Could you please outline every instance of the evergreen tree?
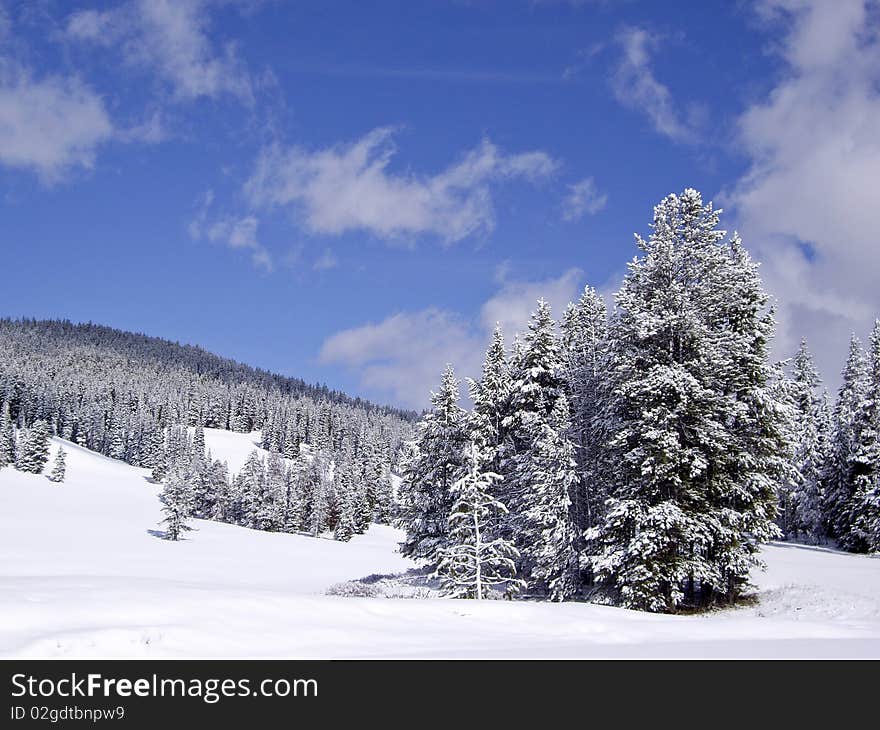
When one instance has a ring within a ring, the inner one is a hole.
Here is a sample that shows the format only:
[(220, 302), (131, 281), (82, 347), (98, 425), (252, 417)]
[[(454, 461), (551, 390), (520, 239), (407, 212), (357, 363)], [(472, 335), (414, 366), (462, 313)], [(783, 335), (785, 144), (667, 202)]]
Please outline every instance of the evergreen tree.
[(40, 419), (26, 432), (20, 442), (15, 465), (20, 471), (41, 474), (48, 460), (49, 456), (50, 431), (48, 424)]
[(122, 413), (120, 409), (116, 408), (111, 415), (111, 422), (109, 430), (109, 445), (108, 456), (115, 459), (125, 460), (127, 455), (125, 436), (125, 430), (122, 421)]
[(330, 511), (330, 469), (329, 460), (323, 451), (318, 451), (315, 455), (310, 475), (311, 489), (308, 528), (313, 537), (318, 537), (328, 526)]
[(822, 510), (823, 474), (826, 457), (826, 434), (822, 431), (823, 402), (816, 392), (821, 382), (804, 339), (792, 364), (792, 379), (794, 387), (795, 431), (795, 448), (794, 467), (797, 471), (796, 480), (789, 492), (788, 511), (792, 511), (783, 528), (796, 538), (802, 536), (815, 544), (820, 540), (823, 530)]
[(151, 458), (153, 465), (151, 472), (151, 477), (154, 482), (163, 482), (166, 473), (168, 460), (167, 438), (164, 430), (159, 429), (152, 440)]
[(229, 472), (227, 464), (219, 460), (213, 460), (207, 472), (207, 487), (201, 497), (200, 508), (201, 512), (200, 516), (206, 519), (225, 521), (232, 521), (230, 511), (232, 500), (232, 493), (229, 478)]
[(394, 490), (391, 469), (388, 463), (383, 464), (376, 493), (376, 498), (375, 521), (379, 524), (390, 524), (394, 517)]
[(190, 481), (190, 477), (184, 464), (176, 462), (169, 467), (164, 481), (160, 499), (162, 506), (162, 511), (165, 516), (161, 523), (166, 525), (166, 539), (176, 541), (180, 539), (183, 532), (192, 530), (187, 521), (192, 514), (192, 489)]
[(531, 316), (526, 333), (515, 350), (511, 365), (513, 380), (510, 390), (510, 414), (504, 419), (503, 426), (508, 429), (512, 437), (515, 450), (521, 447), (527, 448), (534, 435), (535, 427), (546, 422), (564, 388), (560, 343), (549, 305), (545, 300), (540, 299), (536, 310)]
[(571, 495), (576, 486), (577, 478), (573, 447), (567, 436), (570, 428), (568, 405), (566, 396), (559, 396), (549, 422), (543, 425), (531, 448), (528, 465), (531, 488), (524, 522), (525, 532), (523, 540), (534, 560), (529, 583), (545, 588), (553, 601), (563, 601), (573, 596), (579, 588), (579, 563), (576, 545), (578, 534), (573, 517)]
[(459, 405), (459, 383), (451, 367), (447, 367), (443, 375), (439, 391), (432, 395), (432, 409), (419, 423), (416, 436), (404, 467), (399, 525), (406, 531), (406, 538), (400, 549), (404, 556), (436, 563), (438, 552), (444, 545), (448, 536), (448, 518), (454, 499), (450, 491), (464, 471), (463, 456), (468, 437), (465, 411)]
[(833, 415), (833, 437), (830, 460), (826, 477), (825, 513), (828, 531), (844, 549), (855, 550), (862, 548), (857, 535), (852, 530), (854, 519), (858, 512), (858, 505), (855, 499), (855, 484), (853, 466), (858, 443), (860, 412), (868, 391), (868, 375), (866, 362), (859, 339), (852, 335), (848, 358), (842, 374), (842, 380)]
[(850, 547), (862, 551), (880, 551), (880, 318), (875, 322), (870, 341), (865, 391), (857, 411), (854, 424), (855, 440), (851, 461), (852, 494), (850, 500)]
[(603, 473), (601, 461), (605, 436), (600, 430), (600, 409), (603, 401), (602, 386), (607, 355), (608, 324), (606, 303), (601, 295), (591, 287), (587, 286), (578, 302), (568, 306), (562, 324), (563, 366), (566, 388), (571, 408), (571, 440), (576, 445), (575, 454), (578, 471), (578, 482), (574, 488), (572, 510), (576, 526), (582, 531), (593, 526), (601, 517), (605, 499), (608, 495), (608, 480)]
[(248, 458), (236, 478), (237, 492), (240, 505), (238, 517), (238, 524), (257, 529), (262, 529), (266, 515), (262, 508), (266, 498), (266, 482), (265, 465), (256, 448), (249, 454)]
[(271, 451), (266, 460), (264, 488), (257, 511), (255, 526), (259, 529), (273, 531), (279, 531), (284, 521), (285, 500), (287, 485), (286, 487), (285, 466), (279, 451)]
[(0, 468), (10, 464), (14, 463), (16, 448), (14, 427), (10, 413), (10, 407), (8, 401), (3, 403), (2, 416), (0, 416)]
[[(552, 429), (551, 418), (558, 401), (564, 397), (564, 385), (559, 341), (549, 306), (544, 300), (540, 300), (536, 311), (532, 314), (527, 330), (515, 352), (511, 365), (513, 377), (510, 392), (509, 414), (503, 421), (506, 437), (501, 468), (504, 477), (503, 488), (497, 494), (509, 511), (498, 532), (499, 536), (512, 540), (521, 555), (519, 569), (522, 575), (530, 576), (536, 565), (536, 551), (540, 548), (529, 520), (529, 512), (534, 508), (544, 486), (540, 481), (546, 476), (541, 465), (534, 464), (538, 455), (534, 447), (548, 428)], [(572, 491), (577, 485), (572, 481), (567, 484)], [(569, 434), (558, 434), (559, 438), (567, 440)]]
[(506, 507), (491, 495), (492, 483), (500, 478), (496, 473), (483, 470), (489, 454), (480, 450), (476, 443), (471, 442), (464, 451), (466, 473), (452, 484), (451, 491), (455, 500), (448, 518), (448, 538), (437, 554), (439, 560), (435, 574), (440, 577), (444, 590), (453, 597), (483, 599), (490, 587), (504, 585), (511, 589), (518, 589), (522, 583), (516, 577), (517, 550), (508, 540), (487, 535), (487, 526), (493, 523), (493, 512), (506, 512)]
[(345, 489), (341, 490), (337, 489), (337, 494), (339, 495), (338, 514), (338, 518), (334, 530), (334, 540), (348, 542), (358, 531), (358, 527), (356, 521), (355, 493), (350, 489)]
[(206, 461), (206, 449), (205, 434), (203, 426), (199, 425), (194, 430), (193, 442), (192, 445), (194, 458), (202, 462)]
[(653, 611), (674, 611), (685, 603), (731, 602), (747, 582), (750, 568), (757, 564), (757, 545), (775, 535), (775, 483), (785, 462), (782, 418), (773, 397), (766, 349), (774, 327), (755, 266), (736, 238), (723, 245), (724, 232), (718, 229), (718, 213), (692, 189), (669, 197), (656, 206), (650, 240), (636, 239), (644, 255), (633, 261), (617, 297), (618, 311), (612, 326), (611, 401), (605, 411), (611, 457), (617, 465), (616, 482), (604, 522), (588, 531), (590, 566), (599, 580), (616, 590), (625, 606)]
[(504, 420), (508, 414), (507, 410), (512, 384), (510, 371), (506, 356), (503, 335), (500, 326), (496, 326), (486, 353), (481, 378), (477, 381), (469, 380), (469, 392), (473, 405), (470, 421), (470, 430), (480, 444), (493, 450), (492, 467), (497, 470), (500, 456), (499, 451), (505, 439)]
[(64, 481), (66, 471), (65, 458), (65, 452), (63, 447), (59, 446), (57, 451), (49, 477), (50, 480), (54, 482), (59, 483)]

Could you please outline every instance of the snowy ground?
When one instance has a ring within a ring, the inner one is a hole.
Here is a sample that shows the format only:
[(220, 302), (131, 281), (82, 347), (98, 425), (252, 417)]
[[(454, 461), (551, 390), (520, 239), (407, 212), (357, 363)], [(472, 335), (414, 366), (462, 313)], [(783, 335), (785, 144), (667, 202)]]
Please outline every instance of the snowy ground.
[[(432, 657), (880, 657), (880, 559), (781, 543), (765, 549), (769, 571), (756, 576), (761, 596), (757, 606), (703, 616), (659, 616), (594, 605), (428, 599), (353, 598), (324, 595), (329, 585), (371, 574), (402, 572), (413, 566), (394, 552), (398, 533), (378, 526), (347, 544), (289, 535), (263, 533), (217, 523), (199, 522), (184, 542), (172, 543), (155, 536), (160, 517), (156, 486), (146, 480), (147, 473), (66, 443), (69, 476), (63, 485), (7, 468), (0, 471), (0, 656), (50, 657)], [(236, 470), (253, 448), (255, 436), (210, 431), (207, 445)]]

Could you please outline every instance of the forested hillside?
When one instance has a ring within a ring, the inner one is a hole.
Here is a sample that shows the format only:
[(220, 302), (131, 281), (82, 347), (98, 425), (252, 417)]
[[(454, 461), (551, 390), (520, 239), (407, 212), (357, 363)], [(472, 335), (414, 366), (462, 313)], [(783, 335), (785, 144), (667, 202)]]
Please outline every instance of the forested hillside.
[[(168, 510), (268, 530), (321, 532), (332, 528), (341, 540), (363, 531), (372, 519), (390, 520), (392, 482), (391, 471), (415, 414), (358, 400), (324, 387), (258, 370), (194, 347), (95, 325), (70, 322), (2, 319), (0, 323), (0, 467), (11, 462), (22, 471), (40, 472), (48, 459), (48, 437), (52, 433), (94, 451), (151, 470), (156, 480), (169, 482)], [(255, 453), (240, 474), (232, 474), (205, 449), (203, 428), (217, 428), (240, 432), (261, 431), (261, 445), (270, 453), (266, 459)]]

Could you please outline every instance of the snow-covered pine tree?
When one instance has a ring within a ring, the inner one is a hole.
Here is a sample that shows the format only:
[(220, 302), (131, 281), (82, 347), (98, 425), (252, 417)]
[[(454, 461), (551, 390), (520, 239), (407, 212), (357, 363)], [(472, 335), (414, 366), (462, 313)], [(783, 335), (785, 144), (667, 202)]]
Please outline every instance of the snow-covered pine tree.
[(823, 399), (816, 393), (821, 381), (808, 348), (806, 340), (802, 340), (799, 350), (792, 363), (791, 378), (793, 383), (795, 418), (795, 445), (794, 466), (797, 471), (797, 478), (789, 491), (788, 518), (783, 528), (796, 539), (800, 537), (817, 544), (822, 537), (823, 527), (822, 511), (823, 485), (823, 472), (827, 455), (822, 423)]
[(851, 339), (848, 357), (842, 373), (842, 380), (833, 414), (833, 434), (831, 455), (825, 480), (826, 488), (824, 509), (828, 532), (844, 549), (853, 550), (859, 549), (858, 539), (851, 529), (858, 506), (854, 500), (855, 488), (852, 465), (857, 447), (859, 412), (866, 398), (868, 387), (868, 376), (866, 360), (859, 340), (854, 334)]
[(770, 384), (770, 401), (778, 406), (781, 417), (781, 433), (791, 455), (789, 467), (776, 484), (777, 507), (775, 520), (780, 536), (788, 536), (795, 537), (797, 532), (797, 504), (798, 490), (802, 477), (796, 465), (797, 444), (800, 438), (801, 420), (798, 407), (799, 389), (790, 374), (792, 360), (784, 360), (773, 363)]
[(382, 465), (382, 470), (376, 490), (376, 498), (375, 521), (379, 524), (391, 524), (395, 514), (394, 491), (390, 464), (386, 463)]
[(486, 352), (480, 380), (468, 380), (468, 389), (473, 405), (470, 417), (470, 431), (479, 444), (495, 451), (492, 461), (493, 467), (497, 472), (500, 461), (500, 448), (504, 441), (504, 433), (503, 421), (508, 414), (507, 410), (512, 384), (510, 371), (507, 360), (502, 330), (497, 324)]
[(856, 414), (855, 423), (855, 446), (851, 460), (851, 476), (853, 487), (851, 501), (851, 544), (854, 549), (871, 552), (880, 551), (880, 318), (874, 324), (870, 340), (865, 392)]
[(284, 494), (281, 512), (280, 530), (286, 532), (294, 532), (305, 529), (305, 520), (307, 504), (307, 493), (306, 484), (308, 477), (309, 462), (303, 455), (298, 454), (291, 465), (284, 470)]
[(570, 599), (580, 588), (578, 549), (576, 544), (580, 537), (573, 518), (571, 495), (577, 484), (576, 463), (574, 459), (574, 448), (568, 437), (570, 426), (567, 397), (560, 395), (548, 422), (542, 425), (531, 447), (527, 464), (529, 482), (531, 486), (527, 501), (528, 507), (522, 523), (524, 527), (523, 543), (528, 545), (533, 564), (528, 582), (531, 586), (544, 588), (553, 602)]
[(348, 479), (352, 493), (355, 531), (358, 535), (366, 532), (373, 520), (376, 508), (378, 484), (382, 473), (382, 463), (381, 454), (377, 444), (364, 433), (359, 440), (359, 448), (356, 453), (353, 446), (348, 447), (344, 441), (342, 451), (345, 455), (344, 459), (348, 464)]
[(164, 480), (160, 500), (162, 504), (162, 511), (165, 516), (160, 524), (166, 525), (165, 538), (174, 541), (180, 540), (183, 532), (192, 530), (187, 521), (192, 515), (192, 494), (191, 477), (184, 462), (176, 461), (169, 466)]
[(60, 483), (64, 481), (66, 470), (65, 457), (66, 453), (60, 444), (55, 456), (49, 478), (52, 482)]
[(313, 537), (318, 537), (328, 526), (330, 511), (331, 471), (329, 458), (324, 451), (318, 450), (313, 457), (312, 467), (308, 472), (311, 491), (309, 502), (308, 529)]
[(14, 463), (16, 448), (14, 427), (10, 413), (10, 407), (8, 401), (4, 401), (2, 409), (2, 415), (0, 415), (0, 468)]
[(528, 448), (534, 434), (534, 426), (546, 422), (564, 388), (561, 354), (561, 348), (550, 306), (545, 300), (541, 299), (531, 316), (527, 329), (514, 353), (511, 363), (512, 381), (510, 389), (510, 412), (502, 424), (511, 434), (515, 448), (520, 447)]
[(126, 434), (123, 422), (123, 414), (122, 409), (117, 406), (111, 413), (111, 421), (108, 432), (109, 444), (107, 455), (114, 459), (125, 460), (127, 456), (126, 439)]
[(334, 540), (346, 542), (350, 540), (358, 531), (355, 500), (356, 496), (353, 490), (344, 488), (337, 481), (337, 487), (336, 492), (338, 496), (338, 502), (337, 506), (338, 514), (337, 520), (334, 529)]
[[(549, 424), (557, 402), (564, 394), (560, 345), (549, 305), (542, 298), (530, 319), (527, 330), (520, 341), (511, 362), (512, 382), (509, 401), (509, 411), (502, 424), (506, 432), (501, 471), (504, 476), (503, 488), (495, 493), (509, 510), (498, 532), (499, 536), (511, 539), (520, 552), (519, 572), (530, 577), (537, 559), (534, 553), (540, 546), (533, 542), (529, 524), (528, 514), (538, 498), (541, 485), (535, 482), (543, 472), (532, 463), (536, 456), (534, 445)], [(560, 438), (568, 440), (569, 434), (559, 434)], [(577, 483), (571, 483), (569, 488), (574, 489)]]
[(232, 499), (232, 494), (229, 476), (228, 464), (219, 460), (213, 460), (207, 472), (207, 478), (208, 488), (202, 499), (203, 518), (207, 519), (230, 522), (231, 520), (229, 511)]
[(261, 511), (266, 495), (266, 484), (265, 465), (258, 451), (253, 449), (235, 480), (240, 503), (240, 508), (238, 518), (238, 524), (256, 529), (261, 529), (263, 515)]
[(19, 446), (15, 466), (19, 471), (41, 474), (48, 460), (49, 456), (50, 431), (48, 423), (39, 419), (19, 440)]
[(587, 286), (577, 303), (569, 304), (561, 323), (563, 369), (565, 385), (571, 410), (571, 440), (576, 445), (575, 456), (578, 467), (578, 482), (572, 494), (574, 520), (580, 531), (590, 528), (601, 516), (608, 493), (607, 479), (603, 476), (601, 463), (604, 435), (598, 430), (602, 422), (599, 417), (602, 400), (602, 386), (607, 355), (608, 318), (605, 300), (594, 288)]
[(352, 442), (349, 437), (345, 437), (335, 459), (334, 472), (334, 492), (337, 498), (336, 503), (336, 523), (334, 527), (334, 540), (348, 542), (353, 535), (366, 529), (361, 526), (363, 495), (359, 488), (360, 482), (359, 466), (356, 461)]
[(718, 213), (690, 188), (681, 195), (670, 195), (655, 208), (650, 239), (636, 239), (643, 256), (634, 260), (617, 296), (618, 310), (611, 326), (612, 362), (608, 375), (613, 399), (604, 413), (612, 437), (608, 445), (617, 466), (615, 487), (604, 522), (588, 531), (589, 563), (597, 579), (615, 590), (625, 606), (653, 611), (674, 611), (684, 604), (734, 600), (747, 581), (750, 568), (757, 563), (758, 544), (775, 535), (775, 484), (785, 459), (779, 410), (772, 398), (767, 347), (774, 326), (756, 268), (736, 237), (727, 244), (722, 243), (725, 233), (718, 228)]
[(258, 508), (255, 526), (259, 529), (271, 531), (280, 531), (284, 522), (285, 501), (287, 488), (284, 461), (278, 451), (271, 451), (266, 460), (264, 492)]
[(151, 473), (151, 477), (154, 482), (163, 482), (166, 473), (169, 455), (168, 448), (168, 439), (164, 429), (159, 428), (151, 440), (151, 444), (150, 457), (153, 462)]
[[(472, 440), (492, 458), (486, 467), (491, 471), (498, 473), (501, 477), (493, 483), (494, 496), (501, 498), (505, 490), (502, 465), (512, 444), (508, 438), (504, 422), (509, 415), (511, 390), (513, 383), (501, 328), (496, 324), (483, 363), (481, 377), (477, 380), (467, 378), (469, 395), (474, 406), (467, 416), (467, 428)], [(502, 523), (490, 527), (494, 535), (504, 531), (510, 532), (504, 523), (508, 517), (505, 513), (495, 515)]]
[(448, 534), (448, 518), (454, 499), (450, 491), (453, 484), (461, 477), (464, 470), (464, 446), (469, 441), (465, 412), (459, 404), (459, 383), (450, 365), (443, 374), (439, 391), (432, 395), (432, 409), (417, 426), (417, 432), (405, 464), (400, 499), (401, 503), (399, 525), (407, 533), (400, 552), (406, 556), (436, 564), (438, 552), (445, 544)]
[(192, 443), (192, 449), (194, 458), (203, 462), (207, 461), (206, 454), (206, 444), (204, 427), (198, 424), (195, 428)]
[(491, 536), (486, 527), (495, 523), (494, 512), (506, 512), (506, 507), (491, 495), (492, 484), (500, 478), (498, 474), (483, 469), (492, 452), (482, 451), (474, 441), (464, 447), (465, 473), (452, 484), (450, 491), (455, 501), (448, 517), (448, 535), (443, 546), (437, 553), (438, 562), (435, 573), (440, 579), (446, 594), (456, 598), (484, 599), (489, 588), (503, 586), (509, 591), (521, 588), (521, 582), (516, 576), (517, 550), (509, 540)]

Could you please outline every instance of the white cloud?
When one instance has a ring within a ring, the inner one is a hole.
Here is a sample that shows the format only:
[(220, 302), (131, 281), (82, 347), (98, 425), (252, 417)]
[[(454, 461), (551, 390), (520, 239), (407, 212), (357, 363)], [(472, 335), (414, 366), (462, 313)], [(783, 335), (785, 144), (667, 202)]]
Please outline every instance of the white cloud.
[(550, 302), (556, 315), (560, 315), (566, 305), (578, 295), (581, 272), (573, 268), (557, 278), (534, 282), (507, 281), (481, 308), (478, 318), (474, 321), (452, 312), (436, 308), (397, 313), (378, 323), (372, 323), (339, 332), (324, 341), (319, 358), (323, 363), (340, 363), (359, 372), (361, 385), (378, 398), (387, 398), (406, 407), (418, 408), (427, 407), (431, 389), (436, 389), (440, 375), (446, 364), (453, 364), (459, 377), (478, 377), (491, 330), (500, 322), (510, 344), (516, 331), (525, 329), (529, 316), (542, 296)]
[(254, 215), (240, 216), (225, 216), (214, 218), (210, 217), (210, 210), (214, 200), (214, 192), (209, 190), (204, 194), (198, 214), (188, 226), (189, 235), (194, 240), (203, 240), (224, 245), (231, 249), (243, 249), (250, 252), (251, 261), (255, 267), (271, 272), (275, 267), (271, 255), (258, 239), (259, 220)]
[(13, 62), (0, 58), (0, 163), (7, 166), (35, 171), (45, 183), (56, 182), (73, 168), (93, 168), (97, 148), (114, 137), (115, 131), (101, 97), (75, 77), (49, 76), (37, 78), (26, 69)]
[(218, 48), (210, 39), (209, 1), (205, 0), (130, 0), (118, 7), (107, 11), (84, 10), (73, 13), (68, 20), (66, 33), (73, 38), (106, 46), (119, 46), (127, 64), (153, 70), (170, 85), (176, 98), (183, 100), (230, 95), (246, 102), (253, 101), (253, 82), (244, 64), (238, 57), (235, 46), (230, 43)]
[(648, 116), (657, 132), (673, 140), (683, 142), (692, 139), (694, 135), (693, 126), (683, 119), (675, 104), (669, 89), (655, 77), (651, 61), (651, 54), (659, 42), (659, 37), (642, 28), (628, 27), (619, 32), (616, 39), (621, 51), (621, 58), (612, 75), (612, 89), (617, 100), (625, 106)]
[(246, 185), (246, 191), (253, 204), (259, 206), (291, 206), (296, 210), (305, 229), (312, 233), (341, 234), (350, 231), (366, 231), (382, 239), (390, 240), (423, 234), (435, 235), (450, 244), (476, 233), (492, 231), (495, 222), (490, 185), (513, 179), (534, 181), (551, 176), (559, 164), (542, 151), (506, 155), (487, 139), (455, 163), (432, 176), (393, 172), (389, 167), (396, 150), (393, 141), (394, 129), (386, 127), (374, 130), (355, 142), (312, 152), (296, 147), (273, 146), (263, 150), (258, 159), (254, 173)]
[(589, 177), (569, 186), (569, 191), (563, 202), (563, 219), (572, 222), (581, 219), (585, 214), (594, 215), (604, 208), (607, 203), (607, 195), (599, 191), (592, 177)]
[(767, 0), (759, 6), (765, 21), (786, 30), (780, 49), (785, 74), (768, 95), (745, 110), (738, 122), (739, 142), (752, 161), (749, 170), (722, 198), (733, 209), (746, 243), (761, 258), (768, 287), (780, 300), (780, 353), (789, 354), (806, 334), (828, 380), (834, 385), (845, 356), (846, 340), (853, 329), (865, 336), (873, 317), (880, 313), (880, 245), (876, 242), (880, 223), (880, 133), (880, 46), (877, 3), (858, 0)]

